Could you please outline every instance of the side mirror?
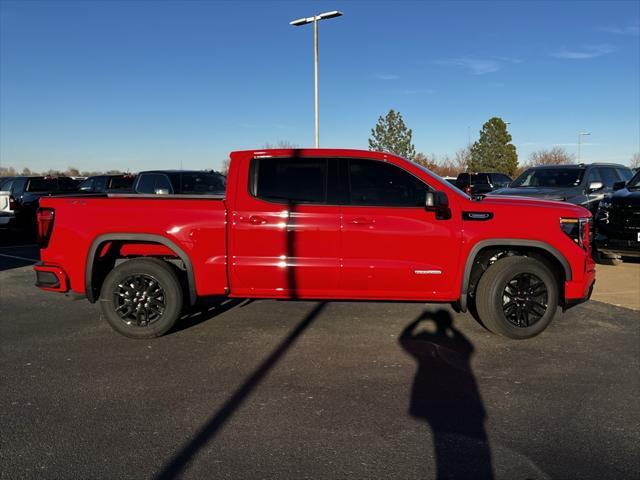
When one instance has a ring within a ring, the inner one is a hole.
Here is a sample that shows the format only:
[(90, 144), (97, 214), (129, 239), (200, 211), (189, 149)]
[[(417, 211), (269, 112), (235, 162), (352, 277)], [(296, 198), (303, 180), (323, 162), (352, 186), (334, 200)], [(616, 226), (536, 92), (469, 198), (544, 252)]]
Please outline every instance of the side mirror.
[(169, 190), (167, 189), (155, 189), (155, 194), (160, 195), (167, 195), (169, 194)]
[(451, 219), (451, 211), (449, 207), (448, 197), (445, 192), (439, 191), (434, 192), (427, 192), (425, 199), (425, 208), (427, 211), (431, 211), (435, 212), (436, 219), (441, 220)]
[(433, 192), (427, 192), (426, 194), (425, 203), (425, 207), (429, 210), (433, 209), (435, 206), (435, 197)]
[(620, 182), (615, 182), (613, 185), (613, 189), (614, 191), (622, 189), (625, 187), (626, 183), (625, 181), (618, 181)]
[(594, 182), (590, 182), (589, 186), (588, 187), (588, 192), (594, 192), (600, 190), (604, 188), (604, 186), (602, 182), (596, 182), (598, 181)]

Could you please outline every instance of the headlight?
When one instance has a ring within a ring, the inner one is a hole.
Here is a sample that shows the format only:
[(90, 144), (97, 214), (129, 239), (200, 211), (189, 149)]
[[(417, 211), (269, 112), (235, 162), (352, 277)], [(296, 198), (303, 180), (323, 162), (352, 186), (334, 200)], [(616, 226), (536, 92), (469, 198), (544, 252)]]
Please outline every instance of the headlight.
[(564, 218), (560, 218), (560, 227), (563, 232), (582, 248), (586, 250), (589, 245), (590, 225), (590, 218)]

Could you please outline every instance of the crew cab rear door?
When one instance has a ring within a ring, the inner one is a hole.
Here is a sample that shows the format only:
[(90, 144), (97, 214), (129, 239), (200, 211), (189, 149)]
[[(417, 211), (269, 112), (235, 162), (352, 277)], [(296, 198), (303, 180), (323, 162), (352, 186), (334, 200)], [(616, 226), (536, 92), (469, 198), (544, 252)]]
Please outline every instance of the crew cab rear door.
[(339, 252), (340, 206), (331, 202), (328, 194), (330, 177), (335, 178), (335, 161), (324, 158), (267, 157), (250, 159), (248, 178), (239, 180), (235, 204), (231, 213), (230, 256), (230, 278), (234, 296), (291, 298), (332, 297), (336, 295), (339, 275)]
[(349, 203), (343, 206), (343, 219), (341, 241), (341, 253), (342, 269), (340, 286), (343, 296), (354, 298), (421, 299), (429, 300), (448, 299), (454, 291), (460, 244), (460, 218), (456, 215), (446, 219), (436, 219), (436, 213), (425, 208), (425, 196), (430, 187), (414, 175), (392, 163), (369, 159), (348, 159)]

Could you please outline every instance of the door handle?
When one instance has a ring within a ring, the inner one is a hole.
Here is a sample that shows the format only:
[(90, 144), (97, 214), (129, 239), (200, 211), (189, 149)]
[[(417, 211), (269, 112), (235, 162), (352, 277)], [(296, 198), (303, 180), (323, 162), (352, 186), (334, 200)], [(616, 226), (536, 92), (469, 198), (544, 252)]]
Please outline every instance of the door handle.
[(252, 215), (248, 217), (242, 217), (241, 216), (240, 221), (254, 225), (262, 225), (267, 223), (267, 221), (265, 218), (258, 215)]
[(356, 217), (350, 221), (351, 224), (358, 225), (370, 225), (374, 223), (374, 220), (369, 218), (363, 217)]

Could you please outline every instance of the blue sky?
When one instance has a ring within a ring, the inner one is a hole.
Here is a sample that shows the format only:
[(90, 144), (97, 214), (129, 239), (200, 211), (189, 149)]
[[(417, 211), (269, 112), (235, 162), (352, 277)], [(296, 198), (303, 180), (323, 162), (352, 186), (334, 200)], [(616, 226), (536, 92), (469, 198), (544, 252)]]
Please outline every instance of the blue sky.
[(400, 111), (413, 132), (417, 151), (449, 156), (475, 138), (484, 121), (495, 115), (507, 120), (522, 163), (533, 151), (559, 145), (576, 154), (579, 130), (591, 132), (582, 147), (582, 161), (610, 161), (626, 163), (640, 148), (640, 1), (612, 2), (376, 2), (354, 1), (313, 2), (113, 1), (0, 1), (0, 165), (33, 168), (127, 169), (170, 168), (217, 168), (232, 150), (271, 145), (283, 140), (301, 146), (313, 146), (313, 79), (312, 26), (289, 27), (289, 20), (339, 8), (345, 16), (320, 23), (320, 146), (366, 148), (369, 134), (378, 117), (392, 108)]

